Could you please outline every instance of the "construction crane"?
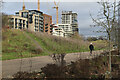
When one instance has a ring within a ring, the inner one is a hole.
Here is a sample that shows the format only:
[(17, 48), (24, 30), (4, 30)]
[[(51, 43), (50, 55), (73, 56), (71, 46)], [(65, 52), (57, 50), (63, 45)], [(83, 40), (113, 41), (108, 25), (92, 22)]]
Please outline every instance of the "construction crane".
[(25, 10), (25, 7), (24, 0), (23, 1), (23, 5), (22, 9)]
[(56, 9), (56, 24), (58, 24), (58, 8), (59, 2), (57, 5), (55, 1), (54, 0), (55, 7), (52, 8)]
[(38, 0), (38, 11), (40, 11), (40, 0)]

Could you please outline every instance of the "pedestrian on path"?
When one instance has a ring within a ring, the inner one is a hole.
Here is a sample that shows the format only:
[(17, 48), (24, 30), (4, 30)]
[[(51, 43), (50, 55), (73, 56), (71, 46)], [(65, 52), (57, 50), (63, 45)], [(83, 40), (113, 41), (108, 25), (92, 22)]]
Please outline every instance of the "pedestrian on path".
[(94, 50), (94, 47), (92, 43), (90, 43), (89, 47), (90, 51), (90, 55), (91, 55), (93, 50)]

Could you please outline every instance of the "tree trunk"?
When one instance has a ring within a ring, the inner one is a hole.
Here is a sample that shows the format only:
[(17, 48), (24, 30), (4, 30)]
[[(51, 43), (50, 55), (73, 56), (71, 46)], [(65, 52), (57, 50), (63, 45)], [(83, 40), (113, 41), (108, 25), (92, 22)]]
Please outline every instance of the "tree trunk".
[(112, 72), (111, 63), (111, 35), (109, 35), (109, 66), (110, 78), (111, 76), (111, 70)]

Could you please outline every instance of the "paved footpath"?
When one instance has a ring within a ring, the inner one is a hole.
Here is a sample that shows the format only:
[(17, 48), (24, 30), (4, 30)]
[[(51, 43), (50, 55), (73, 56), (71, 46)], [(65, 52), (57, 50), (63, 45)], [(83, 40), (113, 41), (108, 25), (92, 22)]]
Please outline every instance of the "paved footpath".
[[(12, 76), (14, 74), (19, 71), (40, 71), (42, 67), (43, 67), (48, 64), (53, 63), (54, 63), (51, 57), (49, 56), (39, 56), (41, 57), (26, 58), (25, 58), (21, 60), (22, 59), (18, 59), (10, 60), (2, 61), (2, 77), (4, 78), (8, 78)], [(72, 61), (77, 61), (79, 59), (90, 59), (100, 55), (102, 52), (103, 51), (94, 51), (92, 55), (90, 57), (90, 53), (88, 52), (74, 53), (67, 54), (65, 57), (65, 61), (68, 63), (70, 63)]]

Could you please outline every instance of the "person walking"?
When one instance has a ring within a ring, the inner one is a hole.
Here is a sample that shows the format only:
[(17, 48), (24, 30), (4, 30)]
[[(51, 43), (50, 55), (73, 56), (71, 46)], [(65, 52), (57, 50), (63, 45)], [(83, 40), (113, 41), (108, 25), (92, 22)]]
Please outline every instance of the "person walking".
[(90, 51), (90, 55), (91, 55), (93, 50), (94, 50), (94, 47), (92, 43), (90, 43), (89, 47)]

